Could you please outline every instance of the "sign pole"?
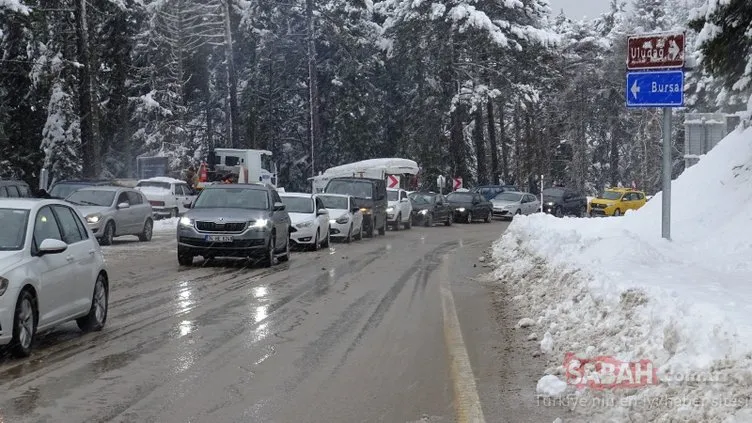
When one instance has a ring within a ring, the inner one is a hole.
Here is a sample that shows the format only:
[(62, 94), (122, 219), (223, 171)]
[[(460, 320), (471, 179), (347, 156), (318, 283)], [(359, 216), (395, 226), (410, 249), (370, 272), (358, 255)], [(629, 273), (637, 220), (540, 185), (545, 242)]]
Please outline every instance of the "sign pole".
[(540, 190), (540, 212), (543, 213), (543, 200), (544, 180), (544, 175), (541, 175)]
[(671, 136), (672, 128), (672, 109), (667, 107), (663, 109), (663, 140), (662, 183), (662, 236), (664, 239), (671, 240), (670, 230), (671, 224), (671, 194), (672, 162)]

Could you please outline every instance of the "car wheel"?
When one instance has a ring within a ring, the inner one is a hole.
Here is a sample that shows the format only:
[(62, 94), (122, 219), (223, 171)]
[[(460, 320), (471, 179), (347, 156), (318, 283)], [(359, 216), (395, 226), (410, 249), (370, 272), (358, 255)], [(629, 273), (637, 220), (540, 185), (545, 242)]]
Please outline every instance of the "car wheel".
[(113, 222), (108, 222), (105, 227), (103, 234), (100, 240), (100, 244), (107, 246), (112, 245), (115, 233), (115, 226)]
[(278, 258), (279, 262), (287, 262), (290, 260), (291, 248), (290, 244), (291, 242), (288, 236), (288, 239), (286, 243), (285, 251), (284, 255), (283, 255)]
[(412, 216), (410, 216), (405, 223), (405, 229), (409, 229), (408, 230), (412, 228)]
[(144, 227), (142, 233), (138, 235), (141, 242), (147, 242), (151, 240), (153, 235), (153, 223), (152, 219), (147, 219), (146, 224), (145, 222)]
[(178, 247), (177, 252), (177, 256), (179, 265), (184, 266), (191, 266), (193, 263), (193, 258), (194, 258), (193, 254), (183, 250), (182, 248)]
[(327, 232), (326, 238), (324, 240), (322, 244), (322, 247), (325, 248), (329, 248), (330, 246), (330, 234)]
[(170, 210), (170, 218), (176, 218), (179, 214), (179, 209), (177, 208), (175, 208)]
[(402, 219), (401, 214), (398, 214), (396, 218), (395, 224), (393, 226), (395, 231), (399, 231), (401, 228), (401, 223)]
[(453, 213), (448, 213), (447, 216), (447, 218), (445, 222), (445, 226), (451, 226), (453, 221)]
[(617, 216), (615, 217), (621, 216), (621, 212), (620, 209), (616, 209), (613, 214), (613, 216)]
[(348, 230), (348, 233), (344, 241), (349, 244), (350, 243), (352, 242), (353, 234), (353, 225), (352, 222)]
[(563, 211), (561, 207), (557, 206), (554, 211), (555, 216), (558, 217), (563, 217)]
[(84, 332), (101, 331), (106, 322), (108, 311), (108, 293), (105, 274), (101, 274), (96, 278), (93, 294), (91, 307), (88, 315), (76, 320), (78, 327)]
[(314, 251), (318, 251), (320, 248), (320, 243), (319, 230), (316, 231), (318, 232), (316, 232), (313, 244), (311, 246), (311, 250)]
[(36, 330), (37, 320), (36, 305), (36, 301), (32, 294), (27, 290), (23, 290), (19, 296), (15, 309), (10, 352), (12, 356), (19, 358), (27, 357), (31, 354), (31, 349)]
[(522, 211), (518, 209), (515, 213), (515, 216), (523, 214), (520, 212)]
[(492, 211), (489, 211), (484, 220), (486, 224), (487, 223), (490, 223), (492, 219)]
[(473, 215), (471, 211), (469, 211), (466, 219), (466, 223), (472, 223), (473, 221)]
[[(268, 268), (274, 266), (275, 257), (276, 243), (275, 238), (276, 240), (276, 234), (272, 232), (270, 239), (268, 248), (265, 256), (262, 261), (262, 266)], [(318, 236), (317, 239), (318, 241)]]
[(379, 228), (378, 232), (381, 236), (385, 235), (386, 231), (387, 222), (385, 217), (384, 222), (381, 228)]
[(375, 227), (374, 229), (375, 223), (374, 221), (370, 221), (372, 222), (368, 223), (366, 231), (365, 236), (369, 238), (373, 238), (375, 233)]
[(433, 214), (430, 213), (426, 216), (424, 225), (427, 227), (429, 227), (433, 226)]

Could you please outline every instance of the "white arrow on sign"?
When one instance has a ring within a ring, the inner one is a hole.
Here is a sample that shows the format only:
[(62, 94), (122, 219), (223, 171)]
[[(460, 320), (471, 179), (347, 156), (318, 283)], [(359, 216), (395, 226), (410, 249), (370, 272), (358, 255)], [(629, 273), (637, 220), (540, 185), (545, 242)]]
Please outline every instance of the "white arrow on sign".
[(670, 60), (674, 60), (678, 55), (681, 51), (680, 47), (678, 45), (675, 40), (672, 39), (668, 50), (669, 54), (669, 58)]
[(638, 85), (636, 80), (635, 80), (632, 87), (631, 86), (631, 90), (630, 90), (636, 100), (638, 97), (638, 95), (640, 91), (640, 87)]

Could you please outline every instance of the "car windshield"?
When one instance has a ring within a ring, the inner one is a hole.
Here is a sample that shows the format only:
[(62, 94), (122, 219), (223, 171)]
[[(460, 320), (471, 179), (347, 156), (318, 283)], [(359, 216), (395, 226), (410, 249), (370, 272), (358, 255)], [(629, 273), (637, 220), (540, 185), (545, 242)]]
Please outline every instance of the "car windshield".
[(266, 191), (261, 189), (220, 188), (219, 188), (212, 188), (203, 190), (196, 200), (193, 208), (228, 208), (269, 210), (268, 196)]
[(290, 213), (313, 213), (313, 202), (312, 198), (302, 197), (282, 196), (281, 198), (283, 203), (286, 205), (286, 211)]
[(161, 189), (168, 190), (172, 189), (170, 183), (165, 182), (149, 181), (142, 181), (137, 184), (137, 187), (142, 188), (156, 188)]
[(81, 184), (58, 183), (53, 186), (49, 193), (50, 196), (63, 199), (68, 197), (75, 192), (81, 189), (85, 188), (91, 185)]
[(398, 201), (399, 199), (399, 192), (397, 191), (387, 191), (387, 197), (388, 201)]
[(369, 182), (364, 181), (342, 180), (334, 180), (329, 182), (326, 188), (326, 193), (347, 195), (351, 195), (358, 198), (371, 199), (373, 198), (373, 185)]
[(474, 195), (473, 193), (452, 193), (446, 196), (447, 200), (451, 202), (472, 202)]
[(95, 190), (79, 190), (70, 195), (67, 199), (71, 203), (82, 206), (91, 206), (108, 207), (112, 205), (115, 195), (115, 191)]
[(13, 251), (22, 250), (24, 243), (28, 221), (29, 211), (27, 210), (2, 208), (0, 211), (0, 251)]
[(413, 193), (415, 194), (411, 194), (411, 199), (415, 204), (420, 205), (433, 204), (435, 201), (435, 195), (425, 194)]
[(611, 200), (617, 200), (621, 198), (622, 197), (622, 193), (616, 191), (612, 191), (606, 190), (598, 198), (602, 199)]
[(319, 195), (319, 197), (322, 201), (324, 205), (327, 209), (340, 209), (344, 210), (348, 209), (348, 199), (345, 197), (337, 197), (333, 196)]
[(522, 197), (522, 194), (516, 193), (506, 192), (498, 194), (494, 198), (494, 200), (504, 201), (517, 202), (521, 201)]
[(558, 197), (556, 198), (563, 197), (563, 195), (565, 190), (562, 188), (548, 188), (543, 190), (543, 196), (546, 197)]

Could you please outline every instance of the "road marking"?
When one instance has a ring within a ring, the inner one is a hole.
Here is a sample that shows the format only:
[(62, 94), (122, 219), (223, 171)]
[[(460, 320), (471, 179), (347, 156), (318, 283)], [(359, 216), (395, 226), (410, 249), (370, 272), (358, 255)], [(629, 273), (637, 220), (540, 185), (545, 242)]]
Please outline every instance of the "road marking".
[(450, 362), (451, 374), (454, 390), (454, 406), (458, 423), (485, 423), (484, 417), (472, 369), (466, 347), (464, 342), (452, 292), (448, 280), (449, 268), (446, 254), (441, 265), (441, 281), (440, 288), (443, 314), (445, 342), (447, 347)]

